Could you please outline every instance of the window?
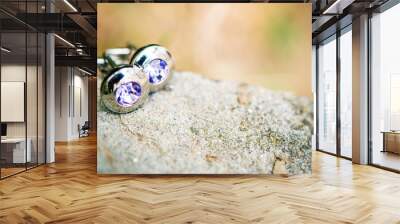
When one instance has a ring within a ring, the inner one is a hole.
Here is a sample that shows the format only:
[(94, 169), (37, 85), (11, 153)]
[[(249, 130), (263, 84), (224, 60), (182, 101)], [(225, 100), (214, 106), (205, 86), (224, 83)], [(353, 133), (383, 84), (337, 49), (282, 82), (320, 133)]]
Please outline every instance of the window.
[(345, 157), (352, 158), (352, 37), (351, 26), (350, 26), (343, 31), (340, 37), (340, 123), (341, 121), (340, 128), (340, 154)]
[(371, 57), (372, 62), (371, 81), (371, 100), (370, 98), (371, 109), (370, 113), (371, 119), (371, 134), (372, 146), (370, 154), (371, 160), (373, 164), (396, 170), (400, 170), (400, 103), (400, 65), (399, 61), (400, 43), (400, 33), (398, 30), (398, 23), (400, 20), (400, 5), (397, 5), (381, 13), (373, 15), (371, 19), (371, 38), (372, 42)]
[[(26, 25), (5, 13), (1, 12), (0, 17), (10, 22), (0, 24), (0, 45), (1, 49), (0, 66), (0, 88), (1, 92), (0, 105), (2, 137), (0, 147), (0, 178), (4, 178), (37, 166), (41, 164), (45, 163), (45, 62), (46, 55), (45, 50), (45, 35), (39, 31)], [(22, 16), (26, 13), (41, 13), (41, 6), (44, 5), (44, 1), (25, 2), (19, 1), (17, 11)], [(17, 5), (13, 1), (5, 2), (1, 1), (0, 6)]]
[(333, 36), (324, 43), (320, 44), (318, 50), (318, 120), (318, 149), (324, 151), (332, 153), (336, 153), (336, 83), (336, 36)]
[(351, 159), (352, 155), (352, 26), (350, 25), (339, 31), (340, 36), (334, 35), (319, 44), (317, 60), (318, 76), (317, 83), (318, 87), (317, 100), (317, 110), (318, 120), (317, 124), (318, 130), (318, 150), (334, 154), (346, 158)]

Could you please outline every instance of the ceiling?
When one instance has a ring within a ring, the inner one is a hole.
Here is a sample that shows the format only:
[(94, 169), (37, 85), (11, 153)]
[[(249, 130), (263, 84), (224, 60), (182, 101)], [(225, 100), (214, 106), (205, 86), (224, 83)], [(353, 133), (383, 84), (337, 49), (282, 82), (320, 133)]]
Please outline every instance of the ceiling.
[[(172, 1), (159, 0), (149, 1), (127, 0), (123, 1), (113, 0), (46, 0), (27, 0), (1, 0), (0, 5), (0, 19), (2, 32), (7, 34), (3, 35), (3, 45), (8, 42), (10, 47), (15, 48), (15, 54), (26, 54), (23, 47), (25, 43), (24, 34), (18, 34), (27, 31), (50, 32), (54, 32), (59, 36), (55, 38), (56, 50), (56, 63), (60, 65), (83, 66), (95, 72), (96, 66), (96, 34), (97, 24), (96, 3), (124, 2), (188, 2), (185, 0), (178, 0)], [(253, 0), (250, 2), (291, 3), (312, 3), (313, 17), (312, 16), (313, 29), (313, 43), (318, 42), (320, 39), (329, 34), (329, 29), (336, 31), (332, 28), (340, 20), (346, 17), (350, 17), (349, 21), (351, 22), (351, 16), (364, 11), (379, 6), (388, 0), (280, 0)], [(198, 2), (223, 2), (223, 0), (198, 0)], [(232, 0), (238, 2), (249, 2), (241, 0)], [(32, 51), (29, 44), (28, 53)], [(87, 66), (91, 64), (92, 62), (93, 66)]]

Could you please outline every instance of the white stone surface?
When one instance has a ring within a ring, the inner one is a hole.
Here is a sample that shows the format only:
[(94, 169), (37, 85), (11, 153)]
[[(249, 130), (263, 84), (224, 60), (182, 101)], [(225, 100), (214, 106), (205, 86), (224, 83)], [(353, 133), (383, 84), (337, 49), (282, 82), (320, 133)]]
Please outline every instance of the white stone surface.
[(152, 94), (142, 107), (131, 113), (122, 115), (110, 113), (100, 103), (98, 110), (98, 172), (105, 174), (285, 174), (289, 175), (311, 173), (311, 163), (312, 109), (312, 101), (305, 97), (297, 97), (289, 93), (271, 91), (260, 87), (243, 84), (231, 81), (216, 81), (207, 79), (191, 73), (183, 72), (174, 75), (166, 89)]

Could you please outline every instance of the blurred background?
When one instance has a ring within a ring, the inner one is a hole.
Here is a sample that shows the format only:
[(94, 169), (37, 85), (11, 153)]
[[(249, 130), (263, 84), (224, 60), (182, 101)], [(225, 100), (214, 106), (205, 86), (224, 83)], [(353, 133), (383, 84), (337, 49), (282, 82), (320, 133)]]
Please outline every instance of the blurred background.
[(290, 91), (297, 95), (311, 96), (311, 54), (312, 50), (311, 31), (311, 4), (263, 4), (259, 3), (243, 4), (236, 3), (164, 4), (152, 4), (141, 3), (137, 4), (98, 4), (98, 13), (97, 48), (99, 57), (107, 48), (125, 47), (129, 44), (139, 47), (153, 43), (162, 45), (168, 48), (174, 57), (176, 64), (175, 68), (179, 71), (191, 71), (213, 79), (225, 79), (242, 81), (247, 83), (259, 85), (275, 90)]

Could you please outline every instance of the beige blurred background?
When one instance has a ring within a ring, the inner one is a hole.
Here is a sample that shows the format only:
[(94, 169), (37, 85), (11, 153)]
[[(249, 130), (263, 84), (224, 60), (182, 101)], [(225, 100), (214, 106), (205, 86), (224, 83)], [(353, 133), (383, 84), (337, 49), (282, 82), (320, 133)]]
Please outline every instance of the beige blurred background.
[(159, 44), (168, 48), (174, 57), (176, 64), (176, 69), (180, 71), (192, 71), (213, 79), (225, 79), (236, 80), (259, 85), (276, 90), (291, 91), (298, 95), (311, 96), (311, 4), (292, 4), (236, 3), (177, 3), (173, 4), (139, 3), (115, 4), (103, 3), (98, 5), (98, 56), (107, 48), (124, 47), (129, 43), (139, 47), (153, 43)]

